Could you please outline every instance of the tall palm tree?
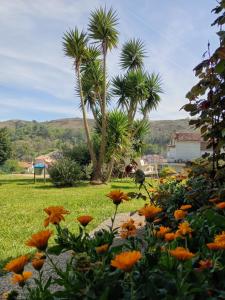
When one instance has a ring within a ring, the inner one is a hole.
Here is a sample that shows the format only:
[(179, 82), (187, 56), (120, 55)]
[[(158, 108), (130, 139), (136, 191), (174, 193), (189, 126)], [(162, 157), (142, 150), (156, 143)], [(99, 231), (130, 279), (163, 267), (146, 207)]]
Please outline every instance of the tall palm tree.
[(103, 56), (103, 85), (102, 98), (100, 99), (101, 103), (102, 125), (101, 140), (100, 151), (98, 161), (98, 167), (95, 171), (95, 175), (96, 179), (100, 179), (101, 175), (101, 171), (104, 160), (106, 144), (107, 115), (106, 114), (107, 89), (106, 68), (106, 59), (108, 51), (117, 46), (118, 40), (118, 32), (116, 28), (118, 21), (117, 16), (115, 11), (111, 7), (107, 12), (107, 9), (101, 7), (92, 12), (89, 21), (88, 29), (89, 31), (89, 37), (96, 41), (96, 42), (101, 48)]
[(63, 39), (63, 46), (65, 55), (73, 59), (73, 62), (78, 83), (78, 90), (81, 102), (81, 106), (82, 110), (84, 126), (87, 140), (88, 147), (91, 157), (94, 166), (97, 162), (96, 157), (92, 143), (90, 135), (90, 132), (87, 120), (87, 116), (84, 99), (81, 76), (81, 66), (88, 58), (88, 54), (87, 47), (88, 37), (86, 33), (82, 31), (80, 33), (76, 26), (74, 30), (70, 30), (64, 34)]

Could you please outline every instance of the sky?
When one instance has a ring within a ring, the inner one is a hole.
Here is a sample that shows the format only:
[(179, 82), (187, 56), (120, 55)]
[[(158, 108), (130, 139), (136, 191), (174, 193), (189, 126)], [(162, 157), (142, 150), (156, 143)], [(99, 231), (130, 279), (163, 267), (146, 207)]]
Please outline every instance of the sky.
[[(63, 53), (62, 40), (64, 32), (77, 26), (86, 31), (90, 12), (100, 6), (113, 7), (117, 12), (119, 20), (118, 28), (119, 32), (119, 46), (108, 55), (108, 73), (109, 77), (122, 73), (119, 65), (119, 58), (121, 47), (124, 42), (132, 38), (140, 38), (145, 44), (147, 55), (145, 59), (145, 67), (147, 71), (159, 73), (162, 79), (164, 93), (161, 97), (161, 102), (156, 111), (150, 112), (150, 120), (181, 119), (189, 116), (179, 109), (188, 101), (184, 97), (196, 81), (194, 76), (193, 69), (202, 59), (202, 54), (206, 51), (208, 41), (210, 41), (212, 50), (218, 46), (218, 39), (215, 32), (219, 29), (210, 25), (216, 17), (210, 12), (216, 5), (216, 0), (97, 0), (0, 0), (0, 94), (0, 120), (18, 119), (42, 121), (63, 118), (81, 117), (78, 98), (75, 91), (75, 76), (72, 63)], [(116, 106), (116, 99), (112, 99), (111, 109)]]

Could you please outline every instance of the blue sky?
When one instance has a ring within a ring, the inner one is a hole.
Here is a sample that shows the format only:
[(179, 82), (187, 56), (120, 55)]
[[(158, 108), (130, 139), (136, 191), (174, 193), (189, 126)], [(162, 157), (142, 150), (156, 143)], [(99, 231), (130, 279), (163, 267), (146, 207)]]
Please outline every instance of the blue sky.
[(1, 0), (0, 11), (1, 24), (0, 29), (0, 106), (0, 120), (16, 119), (37, 120), (47, 120), (71, 117), (80, 117), (79, 100), (74, 90), (75, 78), (70, 60), (64, 56), (62, 48), (62, 36), (65, 31), (77, 25), (81, 29), (86, 29), (90, 11), (102, 5), (111, 6), (117, 10), (119, 20), (120, 42), (117, 49), (110, 53), (108, 59), (108, 73), (112, 76), (121, 72), (118, 64), (121, 45), (130, 38), (137, 37), (144, 41), (149, 56), (145, 59), (146, 71), (160, 73), (162, 78), (164, 93), (160, 104), (157, 110), (150, 113), (150, 119), (154, 120), (183, 118), (189, 116), (178, 109), (186, 103), (185, 95), (196, 81), (192, 70), (201, 60), (202, 55), (205, 51), (209, 40), (213, 49), (219, 44), (215, 33), (217, 28), (209, 26), (216, 17), (210, 13), (216, 5), (216, 1), (210, 0), (82, 0)]

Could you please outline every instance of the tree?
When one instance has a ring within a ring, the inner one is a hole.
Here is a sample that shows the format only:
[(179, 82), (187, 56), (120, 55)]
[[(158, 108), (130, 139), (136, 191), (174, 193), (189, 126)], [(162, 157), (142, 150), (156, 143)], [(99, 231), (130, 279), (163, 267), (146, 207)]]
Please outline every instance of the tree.
[(6, 129), (8, 128), (3, 128), (1, 129), (0, 130), (0, 165), (2, 165), (6, 160), (10, 158), (11, 152), (11, 144), (8, 130)]
[(217, 33), (220, 40), (220, 45), (213, 54), (211, 54), (209, 42), (207, 51), (204, 53), (202, 62), (194, 68), (195, 74), (199, 79), (199, 82), (188, 92), (186, 96), (189, 100), (189, 103), (183, 106), (184, 109), (192, 116), (196, 117), (190, 121), (190, 125), (194, 125), (196, 128), (200, 128), (203, 139), (207, 142), (209, 148), (213, 148), (213, 154), (208, 156), (209, 161), (212, 161), (212, 178), (216, 178), (217, 172), (224, 172), (225, 164), (220, 164), (220, 161), (225, 161), (225, 154), (221, 151), (225, 146), (225, 32), (221, 29), (225, 22), (225, 1), (218, 1), (218, 6), (212, 11), (216, 14), (220, 14), (212, 25), (218, 25), (220, 29)]

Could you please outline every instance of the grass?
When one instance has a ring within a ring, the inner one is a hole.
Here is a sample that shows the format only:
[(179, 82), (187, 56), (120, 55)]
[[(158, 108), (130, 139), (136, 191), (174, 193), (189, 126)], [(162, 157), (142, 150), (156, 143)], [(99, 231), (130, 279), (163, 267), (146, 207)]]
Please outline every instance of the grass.
[[(132, 180), (114, 181), (107, 185), (93, 186), (85, 182), (80, 183), (77, 187), (60, 189), (53, 187), (48, 181), (45, 185), (41, 180), (34, 185), (32, 178), (28, 178), (23, 176), (9, 175), (0, 175), (0, 212), (1, 216), (0, 221), (0, 269), (9, 260), (23, 254), (31, 252), (31, 249), (25, 246), (24, 242), (34, 233), (43, 230), (43, 221), (45, 217), (44, 208), (53, 205), (61, 205), (72, 212), (66, 218), (66, 224), (70, 229), (74, 231), (78, 229), (77, 223), (74, 221), (79, 215), (86, 214), (92, 215), (94, 219), (89, 226), (90, 231), (105, 219), (111, 216), (114, 210), (114, 206), (110, 200), (105, 196), (111, 189), (120, 189), (126, 192), (137, 191), (137, 187)], [(133, 211), (145, 204), (143, 200), (133, 200), (128, 202), (124, 203), (119, 206), (118, 212), (126, 212)]]

